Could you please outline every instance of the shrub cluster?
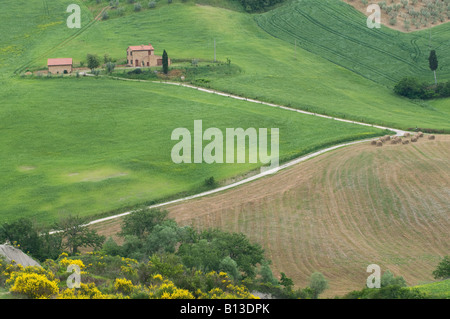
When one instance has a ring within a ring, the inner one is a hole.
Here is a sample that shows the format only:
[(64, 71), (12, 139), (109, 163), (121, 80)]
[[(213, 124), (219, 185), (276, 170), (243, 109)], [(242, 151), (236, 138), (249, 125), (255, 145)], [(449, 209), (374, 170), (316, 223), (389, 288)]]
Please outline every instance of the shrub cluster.
[(276, 4), (281, 3), (285, 0), (239, 0), (239, 1), (243, 7), (247, 12), (260, 12), (265, 10), (275, 5)]
[(415, 78), (411, 77), (405, 77), (396, 84), (394, 88), (394, 92), (399, 95), (407, 97), (411, 99), (424, 99), (441, 98), (450, 97), (450, 81), (442, 83), (438, 83), (437, 85), (430, 85)]

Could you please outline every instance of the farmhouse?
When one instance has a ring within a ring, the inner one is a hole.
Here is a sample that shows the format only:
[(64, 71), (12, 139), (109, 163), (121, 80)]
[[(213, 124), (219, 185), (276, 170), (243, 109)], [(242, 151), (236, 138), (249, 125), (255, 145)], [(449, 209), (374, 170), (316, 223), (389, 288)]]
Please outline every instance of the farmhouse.
[(52, 74), (65, 74), (72, 73), (72, 69), (73, 63), (72, 58), (59, 58), (55, 59), (48, 59), (48, 64), (47, 62), (48, 67), (48, 71)]
[[(141, 67), (162, 66), (162, 57), (154, 55), (154, 48), (150, 43), (149, 45), (131, 46), (127, 47), (127, 66), (134, 67)], [(171, 62), (169, 58), (169, 66)]]

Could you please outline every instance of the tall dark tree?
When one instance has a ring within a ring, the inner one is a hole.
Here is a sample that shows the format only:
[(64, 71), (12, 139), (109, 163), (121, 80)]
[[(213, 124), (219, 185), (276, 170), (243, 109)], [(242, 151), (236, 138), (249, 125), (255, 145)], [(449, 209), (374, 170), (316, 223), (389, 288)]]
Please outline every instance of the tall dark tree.
[(168, 74), (168, 64), (169, 64), (168, 60), (168, 56), (166, 51), (164, 49), (162, 57), (163, 72), (164, 74)]
[(429, 61), (429, 65), (430, 69), (434, 72), (435, 84), (436, 86), (437, 84), (436, 71), (438, 67), (438, 61), (435, 50), (431, 50), (430, 52)]

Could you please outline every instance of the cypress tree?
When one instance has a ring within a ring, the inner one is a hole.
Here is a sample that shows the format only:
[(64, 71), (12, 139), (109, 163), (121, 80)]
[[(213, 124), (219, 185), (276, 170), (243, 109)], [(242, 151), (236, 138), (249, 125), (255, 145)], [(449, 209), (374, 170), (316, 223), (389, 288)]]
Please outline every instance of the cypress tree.
[(436, 86), (437, 84), (436, 71), (438, 67), (438, 62), (435, 50), (431, 50), (429, 58), (429, 65), (430, 69), (434, 72), (435, 84)]
[(165, 50), (163, 51), (162, 60), (163, 72), (164, 74), (168, 74), (168, 56), (166, 51)]

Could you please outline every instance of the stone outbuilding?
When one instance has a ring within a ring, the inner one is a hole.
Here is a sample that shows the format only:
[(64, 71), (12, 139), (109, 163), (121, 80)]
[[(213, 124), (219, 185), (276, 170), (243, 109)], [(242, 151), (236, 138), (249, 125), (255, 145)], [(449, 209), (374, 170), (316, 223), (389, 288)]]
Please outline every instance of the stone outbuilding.
[[(150, 43), (149, 45), (131, 46), (127, 47), (127, 66), (132, 67), (145, 67), (162, 66), (162, 56), (158, 56), (154, 54), (154, 48)], [(169, 66), (171, 62), (169, 58)]]
[(67, 74), (72, 73), (73, 67), (73, 62), (72, 58), (59, 58), (55, 59), (48, 59), (48, 64), (47, 62), (48, 67), (48, 71), (52, 74)]

